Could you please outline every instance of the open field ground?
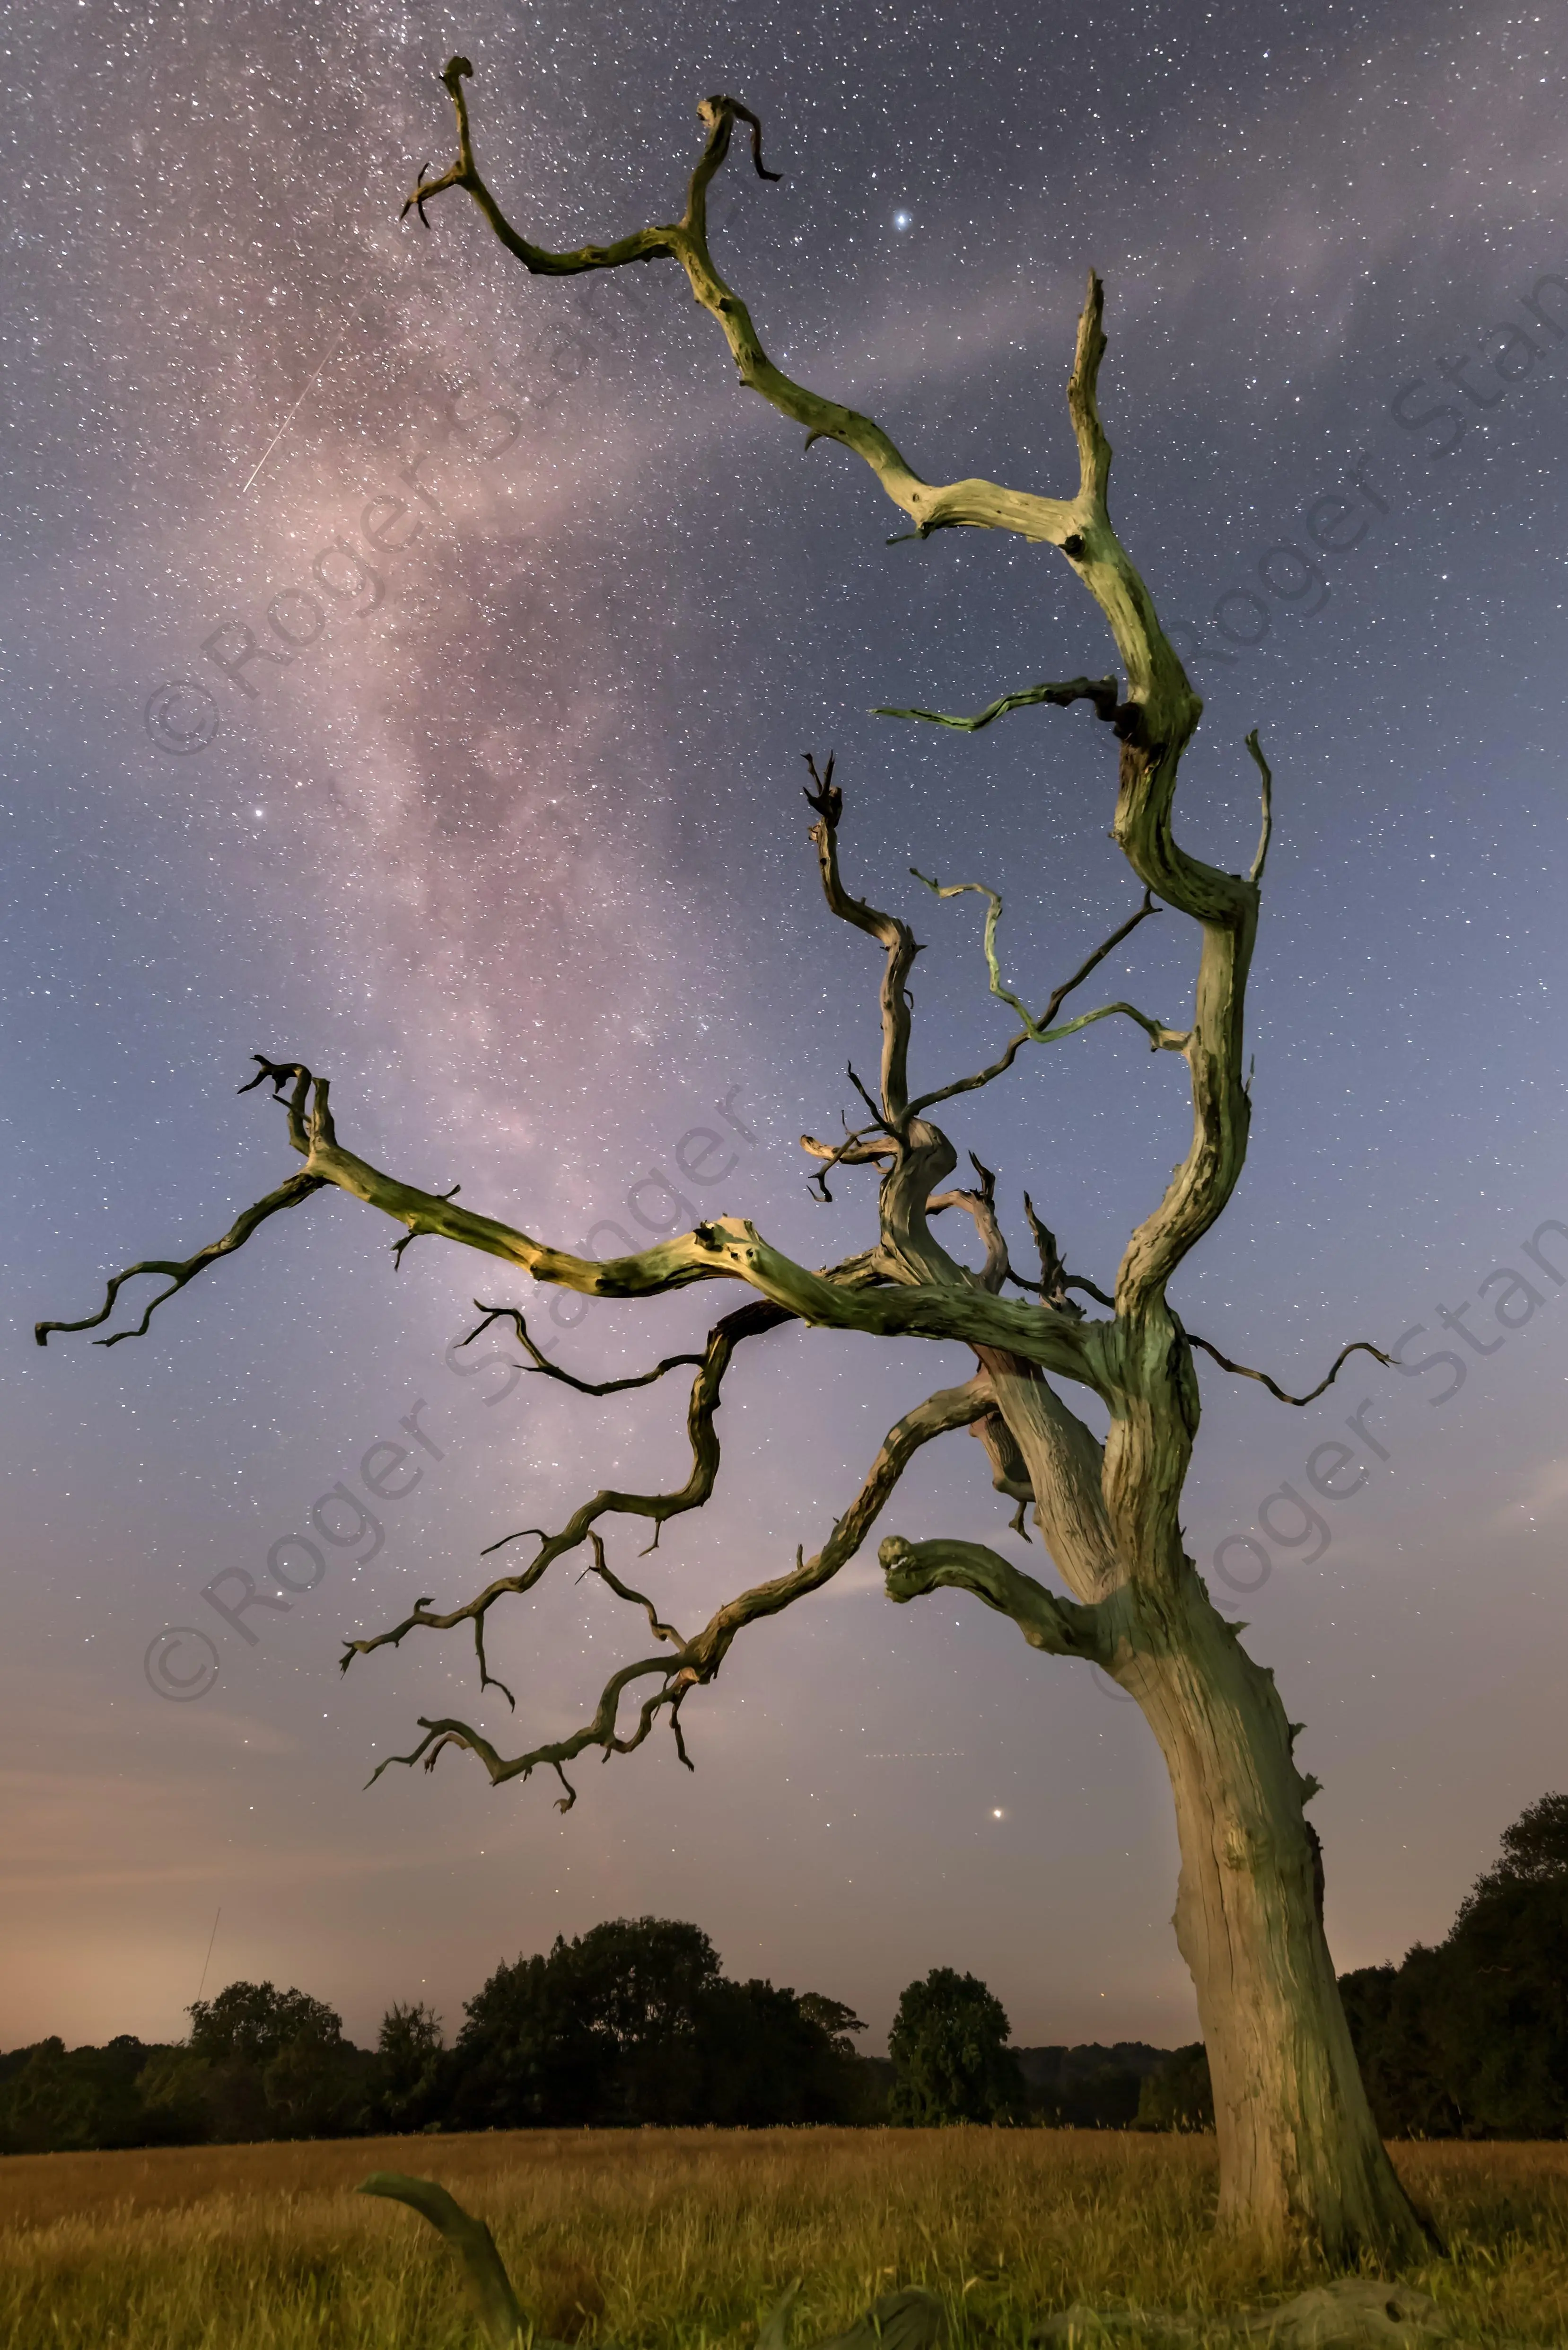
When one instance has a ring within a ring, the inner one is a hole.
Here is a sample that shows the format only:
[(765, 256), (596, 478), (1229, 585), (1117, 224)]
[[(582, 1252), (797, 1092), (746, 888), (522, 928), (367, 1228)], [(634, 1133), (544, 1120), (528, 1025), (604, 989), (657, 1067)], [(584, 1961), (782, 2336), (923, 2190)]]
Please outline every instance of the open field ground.
[[(1308, 2280), (1266, 2274), (1207, 2233), (1214, 2184), (1213, 2140), (1066, 2132), (827, 2131), (544, 2133), (13, 2158), (0, 2161), (0, 2340), (18, 2350), (468, 2350), (477, 2338), (450, 2251), (413, 2213), (351, 2192), (369, 2171), (389, 2168), (436, 2178), (491, 2223), (529, 2317), (543, 2334), (642, 2350), (746, 2344), (785, 2283), (805, 2279), (793, 2339), (809, 2345), (898, 2284), (925, 2283), (947, 2303), (957, 2345), (1021, 2350), (1041, 2317), (1075, 2303), (1220, 2313), (1275, 2297)], [(1400, 2171), (1442, 2227), (1449, 2252), (1414, 2279), (1449, 2308), (1462, 2341), (1568, 2341), (1568, 2145), (1431, 2145), (1397, 2148)]]

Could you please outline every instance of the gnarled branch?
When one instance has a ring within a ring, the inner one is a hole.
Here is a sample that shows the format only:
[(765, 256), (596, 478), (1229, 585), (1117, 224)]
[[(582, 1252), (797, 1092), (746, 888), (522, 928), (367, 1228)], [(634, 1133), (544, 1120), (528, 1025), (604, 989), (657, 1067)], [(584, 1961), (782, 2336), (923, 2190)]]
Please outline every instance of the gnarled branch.
[[(1063, 1004), (1092, 973), (1143, 921), (1160, 911), (1147, 890), (1142, 906), (1094, 950), (1073, 975), (1054, 989), (1037, 1022), (1023, 1013), (1027, 1024), (1014, 1036), (1000, 1056), (981, 1071), (919, 1097), (910, 1107), (917, 1115), (944, 1101), (981, 1088), (1011, 1068), (1023, 1045), (1048, 1035)], [(995, 924), (988, 920), (988, 932), (993, 936)]]
[(980, 1183), (976, 1191), (955, 1190), (929, 1200), (928, 1213), (934, 1215), (955, 1206), (971, 1216), (985, 1249), (984, 1263), (976, 1277), (982, 1288), (993, 1293), (999, 1292), (1009, 1273), (1009, 1250), (995, 1211), (995, 1174), (971, 1150), (970, 1157)]
[[(1098, 1389), (1102, 1377), (1093, 1325), (1082, 1329), (1067, 1317), (1042, 1314), (976, 1288), (927, 1235), (923, 1263), (916, 1258), (911, 1218), (903, 1261), (895, 1266), (885, 1245), (839, 1268), (810, 1271), (772, 1246), (749, 1221), (721, 1218), (626, 1257), (598, 1260), (556, 1249), (507, 1224), (464, 1208), (455, 1197), (424, 1191), (370, 1165), (338, 1143), (327, 1080), (288, 1065), (266, 1063), (262, 1076), (290, 1079), (290, 1139), (307, 1156), (305, 1173), (244, 1212), (227, 1239), (199, 1253), (202, 1264), (237, 1246), (265, 1217), (327, 1183), (372, 1205), (410, 1232), (434, 1234), (494, 1257), (576, 1294), (623, 1298), (656, 1296), (704, 1281), (736, 1278), (782, 1311), (815, 1326), (1002, 1347)], [(102, 1313), (80, 1324), (50, 1324), (48, 1329), (95, 1326)], [(941, 1174), (954, 1164), (950, 1146), (939, 1137), (948, 1155)], [(185, 1267), (159, 1268), (191, 1277)]]
[(1211, 1343), (1191, 1332), (1184, 1332), (1189, 1346), (1200, 1348), (1229, 1372), (1261, 1383), (1280, 1402), (1301, 1408), (1319, 1399), (1334, 1381), (1345, 1363), (1356, 1352), (1366, 1351), (1383, 1367), (1394, 1367), (1394, 1358), (1367, 1341), (1350, 1342), (1338, 1355), (1325, 1378), (1305, 1396), (1295, 1396), (1287, 1392), (1269, 1375), (1231, 1360)]
[(1258, 730), (1254, 729), (1245, 737), (1245, 745), (1260, 772), (1262, 782), (1262, 808), (1260, 838), (1249, 878), (1255, 887), (1261, 885), (1272, 837), (1272, 778), (1271, 770), (1261, 747)]
[(809, 1155), (824, 1162), (809, 1180), (811, 1196), (827, 1205), (835, 1200), (827, 1182), (827, 1176), (836, 1166), (873, 1165), (884, 1170), (897, 1156), (896, 1144), (885, 1137), (873, 1140), (873, 1132), (881, 1133), (881, 1128), (847, 1131), (842, 1143), (831, 1145), (805, 1132), (800, 1136), (800, 1147)]
[(942, 1586), (971, 1591), (988, 1606), (1013, 1620), (1031, 1647), (1051, 1653), (1104, 1662), (1105, 1648), (1097, 1607), (1061, 1598), (985, 1545), (958, 1539), (939, 1539), (914, 1544), (897, 1534), (883, 1540), (878, 1554), (888, 1597), (901, 1604)]
[[(1036, 1022), (1023, 1001), (1002, 982), (994, 938), (1003, 908), (1001, 895), (987, 885), (977, 883), (942, 885), (912, 867), (911, 873), (940, 899), (965, 894), (979, 894), (989, 901), (983, 939), (992, 993), (1007, 1003), (1023, 1020), (1025, 1040), (1043, 1044), (1059, 1040), (1115, 1014), (1128, 1016), (1149, 1035), (1152, 1048), (1184, 1052), (1188, 1042), (1188, 1032), (1174, 1030), (1149, 1017), (1129, 1003), (1119, 1001), (1075, 1017), (1054, 1028)], [(1155, 910), (1146, 898), (1145, 912)]]
[(144, 1260), (109, 1277), (104, 1303), (98, 1313), (76, 1321), (45, 1320), (35, 1325), (36, 1343), (44, 1347), (52, 1333), (75, 1333), (100, 1326), (113, 1314), (120, 1290), (126, 1283), (143, 1275), (163, 1276), (170, 1284), (150, 1300), (138, 1325), (92, 1343), (110, 1347), (126, 1338), (147, 1335), (154, 1311), (210, 1265), (243, 1246), (259, 1226), (278, 1211), (297, 1204), (325, 1185), (326, 1178), (304, 1172), (291, 1177), (275, 1190), (241, 1212), (226, 1234), (183, 1261)]
[(1179, 764), (1201, 709), (1143, 582), (1112, 525), (1106, 499), (1112, 452), (1098, 413), (1096, 381), (1106, 348), (1101, 283), (1092, 275), (1080, 322), (1067, 400), (1079, 454), (1079, 485), (1072, 499), (1053, 499), (973, 479), (938, 487), (920, 480), (886, 433), (870, 420), (805, 390), (767, 359), (746, 307), (714, 268), (706, 243), (705, 190), (728, 151), (733, 113), (701, 109), (711, 130), (680, 224), (641, 231), (616, 244), (553, 255), (520, 237), (504, 217), (475, 167), (462, 80), (472, 68), (454, 58), (443, 77), (459, 115), (460, 160), (443, 177), (415, 191), (421, 204), (445, 186), (464, 186), (504, 243), (535, 273), (563, 275), (669, 255), (682, 265), (695, 297), (722, 326), (742, 380), (815, 436), (834, 438), (860, 455), (921, 535), (952, 525), (1004, 529), (1059, 547), (1106, 616), (1126, 669), (1127, 691), (1114, 719), (1122, 743), (1120, 785), (1113, 833), (1146, 888), (1205, 927), (1190, 1051), (1194, 1130), (1187, 1157), (1159, 1205), (1131, 1237), (1117, 1280), (1118, 1314), (1130, 1320), (1160, 1314), (1169, 1275), (1226, 1204), (1244, 1158), (1249, 1110), (1241, 1078), (1241, 1002), (1256, 920), (1258, 884), (1210, 866), (1179, 847), (1170, 819)]
[[(691, 1471), (682, 1486), (669, 1493), (644, 1493), (604, 1488), (582, 1503), (557, 1533), (539, 1535), (539, 1547), (526, 1567), (513, 1575), (496, 1578), (473, 1598), (451, 1611), (439, 1611), (422, 1597), (405, 1618), (386, 1631), (346, 1642), (339, 1669), (346, 1671), (354, 1659), (389, 1646), (395, 1648), (413, 1630), (447, 1630), (465, 1622), (472, 1623), (483, 1677), (487, 1676), (483, 1644), (485, 1617), (503, 1596), (521, 1595), (536, 1586), (556, 1561), (591, 1539), (600, 1519), (615, 1513), (652, 1520), (655, 1548), (664, 1522), (703, 1505), (712, 1493), (722, 1453), (714, 1421), (721, 1402), (723, 1380), (737, 1347), (745, 1339), (778, 1326), (792, 1318), (786, 1311), (764, 1301), (754, 1301), (719, 1322), (711, 1332), (689, 1400), (687, 1429), (691, 1455)], [(487, 1546), (484, 1556), (538, 1530), (529, 1529), (503, 1537)]]
[(1092, 702), (1097, 718), (1109, 724), (1115, 722), (1119, 712), (1119, 682), (1113, 675), (1098, 680), (1081, 678), (1060, 683), (1043, 683), (999, 697), (980, 712), (967, 717), (917, 708), (877, 706), (870, 714), (931, 723), (950, 729), (972, 733), (983, 730), (999, 717), (1020, 708), (1044, 704), (1064, 708), (1084, 698)]
[(812, 784), (805, 795), (817, 818), (810, 835), (817, 852), (826, 902), (836, 916), (875, 939), (885, 951), (879, 1000), (882, 1036), (880, 1102), (874, 1100), (850, 1066), (848, 1074), (872, 1115), (873, 1125), (853, 1140), (868, 1139), (878, 1128), (887, 1139), (890, 1159), (880, 1188), (878, 1206), (882, 1259), (890, 1280), (901, 1284), (964, 1286), (966, 1274), (931, 1235), (927, 1218), (930, 1194), (956, 1165), (956, 1154), (947, 1135), (910, 1111), (908, 1070), (912, 1010), (908, 980), (920, 948), (908, 924), (851, 896), (842, 884), (836, 839), (843, 809), (843, 792), (833, 780), (834, 760), (831, 754), (820, 773), (814, 756), (805, 755)]
[(596, 1574), (620, 1599), (643, 1607), (655, 1638), (684, 1649), (689, 1644), (677, 1629), (661, 1619), (651, 1598), (622, 1583), (608, 1566), (602, 1538), (596, 1530), (588, 1537), (593, 1553), (592, 1564), (583, 1574)]
[(1079, 502), (1049, 499), (973, 478), (940, 487), (920, 480), (884, 430), (867, 416), (811, 391), (784, 374), (766, 355), (746, 306), (716, 269), (707, 243), (706, 191), (727, 156), (739, 106), (731, 99), (704, 99), (697, 109), (710, 134), (690, 182), (686, 210), (680, 222), (647, 227), (613, 243), (555, 253), (533, 244), (510, 225), (475, 165), (463, 82), (473, 75), (467, 58), (452, 57), (441, 77), (457, 111), (459, 160), (434, 181), (421, 180), (403, 210), (419, 209), (449, 188), (461, 186), (475, 203), (498, 239), (534, 275), (560, 276), (669, 257), (680, 263), (695, 298), (715, 319), (724, 335), (742, 383), (806, 431), (809, 442), (830, 438), (854, 452), (871, 468), (888, 497), (915, 522), (921, 534), (953, 525), (1010, 529), (1033, 541), (1061, 545), (1073, 536)]
[(703, 1355), (685, 1353), (665, 1357), (649, 1371), (600, 1382), (587, 1382), (551, 1362), (530, 1336), (523, 1313), (517, 1306), (499, 1305), (487, 1307), (476, 1298), (473, 1304), (483, 1318), (460, 1343), (460, 1348), (469, 1346), (497, 1320), (511, 1320), (519, 1342), (533, 1358), (530, 1364), (513, 1367), (551, 1378), (582, 1394), (598, 1398), (641, 1388), (657, 1382), (674, 1367), (703, 1365)]
[(837, 835), (844, 805), (842, 789), (834, 782), (835, 755), (829, 754), (821, 772), (812, 754), (804, 756), (812, 780), (805, 794), (816, 817), (809, 835), (817, 851), (824, 894), (832, 913), (872, 938), (885, 950), (885, 964), (879, 996), (883, 1035), (879, 1105), (867, 1102), (880, 1115), (892, 1137), (900, 1135), (908, 1118), (908, 1059), (911, 1022), (907, 983), (916, 957), (921, 950), (908, 924), (853, 896), (844, 888), (839, 867)]
[[(372, 1775), (371, 1784), (392, 1762), (432, 1768), (445, 1748), (454, 1745), (476, 1755), (493, 1783), (529, 1778), (537, 1767), (553, 1768), (565, 1789), (556, 1807), (565, 1813), (576, 1800), (564, 1767), (595, 1746), (605, 1756), (629, 1753), (644, 1743), (662, 1711), (670, 1711), (682, 1761), (691, 1763), (679, 1735), (678, 1709), (691, 1689), (712, 1681), (737, 1635), (747, 1624), (775, 1615), (827, 1582), (856, 1555), (916, 1451), (939, 1435), (971, 1423), (993, 1408), (989, 1381), (979, 1375), (961, 1388), (940, 1391), (916, 1407), (890, 1430), (855, 1501), (836, 1523), (822, 1549), (808, 1561), (798, 1552), (794, 1570), (744, 1591), (721, 1607), (699, 1634), (671, 1654), (638, 1659), (619, 1669), (607, 1682), (592, 1719), (564, 1739), (548, 1742), (524, 1754), (505, 1758), (480, 1731), (458, 1720), (419, 1717), (425, 1736), (409, 1754), (387, 1757)], [(622, 1699), (637, 1683), (651, 1679), (659, 1685), (640, 1702), (635, 1726), (624, 1735), (618, 1727)], [(607, 1572), (606, 1580), (654, 1617), (651, 1602), (614, 1583)], [(363, 1652), (382, 1640), (350, 1644), (350, 1653)], [(670, 1628), (654, 1622), (659, 1638), (670, 1638)]]

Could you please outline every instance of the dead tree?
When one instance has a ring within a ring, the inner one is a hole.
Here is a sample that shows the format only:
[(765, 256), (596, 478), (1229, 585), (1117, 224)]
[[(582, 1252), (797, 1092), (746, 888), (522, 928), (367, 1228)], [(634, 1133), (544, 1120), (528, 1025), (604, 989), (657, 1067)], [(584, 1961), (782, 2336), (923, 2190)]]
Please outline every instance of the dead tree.
[[(828, 909), (881, 951), (881, 1066), (860, 1126), (836, 1142), (803, 1138), (823, 1186), (842, 1169), (877, 1170), (878, 1233), (860, 1254), (821, 1270), (793, 1262), (743, 1218), (722, 1216), (632, 1255), (599, 1263), (570, 1254), (373, 1167), (338, 1139), (326, 1076), (263, 1056), (255, 1078), (283, 1102), (299, 1170), (188, 1262), (145, 1262), (114, 1276), (97, 1315), (37, 1331), (93, 1329), (112, 1318), (122, 1284), (142, 1274), (166, 1278), (138, 1324), (97, 1343), (144, 1333), (157, 1306), (280, 1211), (333, 1185), (417, 1235), (436, 1235), (585, 1295), (649, 1299), (698, 1282), (738, 1282), (752, 1296), (715, 1322), (701, 1354), (670, 1357), (639, 1378), (571, 1379), (535, 1350), (517, 1305), (481, 1308), (512, 1323), (536, 1371), (601, 1397), (693, 1365), (686, 1482), (661, 1494), (602, 1490), (466, 1604), (443, 1612), (423, 1599), (400, 1625), (349, 1645), (343, 1663), (417, 1633), (472, 1627), (483, 1690), (489, 1612), (587, 1544), (595, 1573), (649, 1621), (655, 1649), (612, 1675), (591, 1718), (569, 1736), (508, 1756), (468, 1721), (429, 1718), (406, 1764), (464, 1749), (500, 1783), (549, 1768), (573, 1804), (566, 1768), (584, 1752), (632, 1752), (664, 1718), (684, 1761), (684, 1700), (715, 1677), (739, 1632), (820, 1590), (866, 1543), (916, 1451), (952, 1430), (980, 1433), (998, 1487), (1032, 1512), (1067, 1596), (974, 1541), (882, 1539), (878, 1558), (896, 1602), (951, 1587), (1011, 1617), (1033, 1648), (1095, 1664), (1137, 1700), (1159, 1742), (1174, 1794), (1182, 1859), (1175, 1929), (1194, 1979), (1213, 2080), (1220, 2158), (1220, 2214), (1277, 2250), (1306, 2243), (1338, 2262), (1416, 2255), (1427, 2239), (1373, 2127), (1322, 1926), (1319, 1850), (1303, 1808), (1315, 1789), (1292, 1760), (1297, 1728), (1185, 1555), (1178, 1512), (1200, 1409), (1190, 1337), (1168, 1300), (1170, 1280), (1226, 1206), (1242, 1170), (1249, 1128), (1242, 1010), (1270, 833), (1270, 775), (1255, 734), (1248, 742), (1262, 779), (1262, 832), (1248, 872), (1220, 871), (1181, 847), (1171, 823), (1178, 767), (1201, 709), (1106, 510), (1110, 450), (1097, 412), (1103, 290), (1091, 276), (1066, 396), (1080, 463), (1076, 494), (1056, 499), (971, 478), (939, 486), (919, 478), (878, 424), (792, 381), (765, 355), (745, 305), (716, 269), (706, 235), (706, 195), (742, 123), (762, 177), (761, 125), (730, 97), (702, 101), (708, 136), (680, 221), (566, 253), (543, 251), (511, 226), (476, 169), (459, 57), (442, 75), (457, 112), (458, 161), (409, 198), (419, 215), (444, 190), (465, 189), (505, 247), (535, 276), (674, 260), (724, 335), (742, 382), (797, 424), (861, 457), (919, 536), (950, 527), (999, 528), (1060, 553), (1106, 615), (1126, 676), (1031, 686), (965, 721), (913, 710), (887, 714), (976, 728), (1023, 704), (1088, 702), (1119, 745), (1114, 836), (1143, 891), (1142, 902), (1034, 1014), (1002, 982), (995, 941), (1001, 900), (982, 886), (992, 990), (1017, 1013), (1017, 1034), (987, 1068), (917, 1093), (910, 1076), (912, 930), (850, 893), (840, 869), (841, 794), (832, 766), (809, 764), (813, 834)], [(814, 1555), (735, 1596), (689, 1638), (609, 1567), (601, 1530), (618, 1516), (663, 1523), (708, 1501), (721, 1463), (714, 1418), (736, 1349), (792, 1321), (830, 1329), (960, 1343), (973, 1350), (973, 1377), (918, 1401), (889, 1431), (860, 1489)], [(1192, 1137), (1167, 1191), (1127, 1241), (1111, 1296), (1071, 1272), (1026, 1198), (1040, 1277), (1014, 1273), (987, 1170), (972, 1190), (947, 1189), (958, 1155), (932, 1112), (1001, 1078), (1027, 1049), (1114, 1015), (1128, 1019), (1188, 1068)], [(1190, 1018), (1176, 1027), (1121, 1001), (1064, 1016), (1064, 1006), (1158, 903), (1194, 923), (1199, 954)], [(956, 1208), (972, 1220), (984, 1262), (974, 1271), (937, 1240), (932, 1217)], [(1097, 1396), (1110, 1418), (1103, 1445), (1064, 1399), (1076, 1387)]]

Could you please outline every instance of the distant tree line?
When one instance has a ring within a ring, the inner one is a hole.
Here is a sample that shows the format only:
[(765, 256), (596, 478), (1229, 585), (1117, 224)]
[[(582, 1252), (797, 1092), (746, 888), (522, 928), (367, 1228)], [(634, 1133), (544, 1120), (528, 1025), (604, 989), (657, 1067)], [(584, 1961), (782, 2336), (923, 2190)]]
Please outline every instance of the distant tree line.
[(1341, 1979), (1348, 2016), (1375, 2114), (1386, 2135), (1429, 2137), (1560, 2137), (1568, 2133), (1568, 1795), (1553, 1793), (1530, 1806), (1503, 1835), (1499, 1863), (1478, 1879), (1445, 1940), (1434, 1948), (1414, 1947), (1400, 1964), (1364, 1969)]
[(0, 2058), (0, 2149), (8, 2151), (538, 2126), (669, 2125), (769, 2126), (871, 2120), (886, 2097), (877, 2069), (857, 2057), (851, 2035), (865, 2028), (850, 2009), (823, 1995), (725, 1979), (710, 1940), (695, 1925), (648, 1918), (609, 1921), (543, 1954), (501, 1965), (465, 2008), (465, 2022), (450, 2048), (428, 2006), (396, 2004), (386, 2014), (373, 2052), (354, 2046), (331, 2007), (296, 1990), (240, 1981), (192, 2006), (190, 2037), (181, 2045), (150, 2047), (130, 2037), (67, 2053), (57, 2038)]
[[(350, 2043), (334, 2010), (297, 1990), (239, 1981), (190, 2008), (191, 2033), (179, 2046), (149, 2046), (130, 2036), (68, 2052), (58, 2038), (0, 2055), (0, 2152), (547, 2126), (983, 2124), (1190, 2130), (1214, 2126), (1207, 2063), (1201, 2044), (1170, 2052), (1138, 2043), (1013, 2049), (1003, 2006), (976, 1977), (939, 1968), (903, 1991), (885, 2060), (857, 2054), (858, 2016), (826, 1995), (725, 1978), (710, 1940), (694, 1924), (648, 1918), (607, 1922), (549, 1951), (501, 1965), (471, 2002), (451, 2047), (428, 2006), (394, 2004), (371, 2051)], [(1340, 1979), (1377, 2123), (1387, 2136), (1562, 2137), (1568, 2134), (1568, 1795), (1548, 1794), (1505, 1832), (1500, 1863), (1480, 1878), (1442, 1944)]]

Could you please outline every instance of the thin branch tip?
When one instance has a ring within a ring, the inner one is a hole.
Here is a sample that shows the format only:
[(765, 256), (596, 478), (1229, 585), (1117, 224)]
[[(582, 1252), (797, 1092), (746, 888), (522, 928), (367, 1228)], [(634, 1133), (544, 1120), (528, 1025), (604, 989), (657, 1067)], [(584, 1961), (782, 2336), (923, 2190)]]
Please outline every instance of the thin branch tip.
[(1272, 826), (1272, 772), (1261, 746), (1259, 729), (1255, 728), (1245, 737), (1245, 745), (1260, 773), (1262, 806), (1261, 833), (1255, 856), (1248, 878), (1254, 887), (1261, 884), (1271, 841)]
[(1045, 682), (1002, 695), (973, 716), (961, 716), (920, 708), (877, 706), (871, 714), (928, 723), (972, 734), (989, 727), (995, 720), (1017, 709), (1044, 704), (1065, 708), (1079, 700), (1090, 700), (1097, 719), (1115, 725), (1127, 707), (1121, 702), (1119, 682), (1113, 675), (1097, 680), (1080, 678), (1058, 683)]
[(1213, 1344), (1193, 1333), (1185, 1332), (1189, 1345), (1202, 1349), (1227, 1371), (1260, 1383), (1280, 1402), (1302, 1409), (1322, 1396), (1335, 1380), (1341, 1368), (1355, 1353), (1366, 1352), (1385, 1367), (1398, 1367), (1393, 1357), (1368, 1341), (1355, 1341), (1342, 1349), (1325, 1378), (1305, 1396), (1291, 1395), (1269, 1375), (1230, 1359)]
[(757, 177), (763, 182), (775, 182), (782, 181), (784, 174), (765, 170), (762, 158), (763, 126), (757, 115), (742, 102), (727, 96), (716, 95), (700, 101), (697, 110), (699, 119), (711, 129), (717, 129), (727, 116), (742, 122), (750, 128), (753, 161)]

